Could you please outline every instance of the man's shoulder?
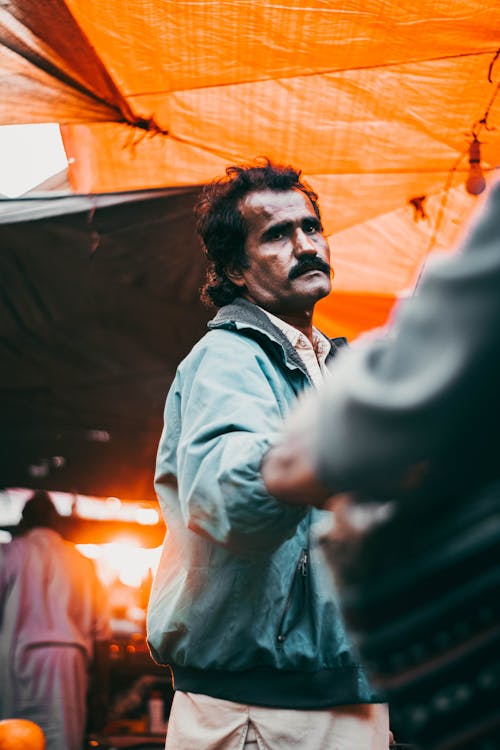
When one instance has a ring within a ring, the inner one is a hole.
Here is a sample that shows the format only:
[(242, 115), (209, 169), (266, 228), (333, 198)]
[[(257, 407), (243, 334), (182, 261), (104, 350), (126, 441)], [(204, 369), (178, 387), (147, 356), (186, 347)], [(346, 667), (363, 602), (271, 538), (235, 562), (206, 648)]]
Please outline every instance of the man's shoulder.
[(276, 333), (277, 329), (270, 319), (268, 314), (257, 305), (242, 297), (237, 297), (233, 302), (219, 309), (216, 315), (208, 324), (209, 329), (213, 330), (218, 329), (225, 329), (244, 332), (255, 331), (273, 337)]
[(189, 387), (189, 383), (196, 381), (205, 381), (226, 379), (243, 380), (253, 372), (271, 377), (276, 365), (269, 363), (278, 361), (282, 363), (282, 371), (285, 366), (285, 354), (281, 351), (282, 347), (278, 342), (272, 340), (266, 333), (243, 322), (232, 321), (229, 317), (223, 324), (212, 327), (193, 347), (189, 353), (178, 366), (172, 390), (176, 391), (182, 382), (182, 387)]
[(195, 344), (189, 353), (179, 365), (179, 369), (183, 370), (187, 367), (195, 366), (203, 359), (208, 358), (212, 359), (214, 358), (219, 359), (223, 362), (229, 360), (237, 354), (241, 356), (249, 355), (253, 351), (262, 349), (259, 344), (253, 337), (244, 334), (237, 326), (225, 325), (226, 326), (212, 328)]

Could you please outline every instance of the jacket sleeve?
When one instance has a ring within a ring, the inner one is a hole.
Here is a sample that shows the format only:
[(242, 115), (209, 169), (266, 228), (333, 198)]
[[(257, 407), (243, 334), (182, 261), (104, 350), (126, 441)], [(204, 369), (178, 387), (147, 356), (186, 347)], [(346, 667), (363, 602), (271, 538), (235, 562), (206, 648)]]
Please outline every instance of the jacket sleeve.
[(376, 492), (378, 488), (397, 491), (399, 481), (427, 470), (459, 435), (464, 436), (469, 423), (477, 424), (477, 409), (487, 413), (489, 395), (497, 399), (500, 351), (500, 182), (492, 190), (482, 211), (468, 232), (455, 256), (435, 256), (428, 265), (417, 293), (411, 300), (400, 303), (387, 335), (355, 343), (348, 351), (339, 353), (318, 400), (308, 396), (288, 427), (291, 432), (299, 430), (307, 443), (304, 447), (309, 453), (319, 479), (334, 494), (346, 491)]
[(177, 477), (178, 495), (184, 523), (188, 528), (241, 555), (250, 555), (275, 548), (294, 533), (297, 525), (307, 512), (305, 508), (294, 508), (273, 498), (266, 490), (260, 476), (260, 465), (264, 454), (281, 430), (283, 418), (288, 410), (288, 401), (284, 392), (287, 385), (255, 341), (226, 330), (216, 330), (208, 334), (180, 367), (167, 399), (165, 411), (165, 424), (158, 455), (156, 486), (160, 495), (170, 472)]

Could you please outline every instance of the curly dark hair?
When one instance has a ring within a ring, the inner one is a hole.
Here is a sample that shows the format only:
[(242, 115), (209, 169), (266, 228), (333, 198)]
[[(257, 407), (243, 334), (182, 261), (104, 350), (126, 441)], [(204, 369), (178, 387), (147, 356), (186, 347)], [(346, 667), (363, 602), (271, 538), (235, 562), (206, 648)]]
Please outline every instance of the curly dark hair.
[(196, 227), (209, 263), (205, 283), (201, 290), (201, 298), (204, 303), (221, 307), (231, 302), (242, 293), (242, 289), (233, 283), (228, 277), (225, 270), (230, 265), (240, 268), (248, 268), (245, 244), (248, 229), (239, 209), (239, 203), (248, 193), (265, 190), (285, 191), (297, 188), (309, 197), (320, 223), (321, 219), (317, 195), (308, 184), (301, 180), (301, 171), (289, 166), (275, 165), (267, 158), (260, 164), (228, 167), (224, 176), (203, 187), (195, 209)]

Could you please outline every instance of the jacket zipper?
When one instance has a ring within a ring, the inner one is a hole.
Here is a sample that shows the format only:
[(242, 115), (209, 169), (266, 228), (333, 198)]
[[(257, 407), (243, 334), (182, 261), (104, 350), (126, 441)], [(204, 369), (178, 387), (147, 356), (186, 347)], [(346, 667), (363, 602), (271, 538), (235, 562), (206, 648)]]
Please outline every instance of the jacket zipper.
[(279, 643), (283, 643), (286, 639), (286, 635), (283, 631), (285, 620), (291, 605), (293, 595), (296, 581), (298, 576), (304, 579), (307, 577), (308, 571), (308, 550), (304, 548), (301, 552), (292, 580), (291, 584), (282, 614), (279, 622), (277, 640)]

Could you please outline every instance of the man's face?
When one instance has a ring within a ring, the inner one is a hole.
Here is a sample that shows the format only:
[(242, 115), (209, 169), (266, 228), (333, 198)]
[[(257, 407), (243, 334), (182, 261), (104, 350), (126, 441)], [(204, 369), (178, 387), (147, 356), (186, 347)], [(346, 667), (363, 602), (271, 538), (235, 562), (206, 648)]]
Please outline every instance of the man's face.
[(302, 312), (312, 310), (315, 303), (329, 293), (331, 286), (329, 261), (330, 257), (329, 247), (311, 202), (303, 192), (297, 189), (283, 191), (267, 190), (251, 192), (240, 201), (239, 207), (248, 230), (245, 246), (249, 266), (228, 274), (233, 282), (242, 288), (244, 297), (272, 313), (281, 314)]

